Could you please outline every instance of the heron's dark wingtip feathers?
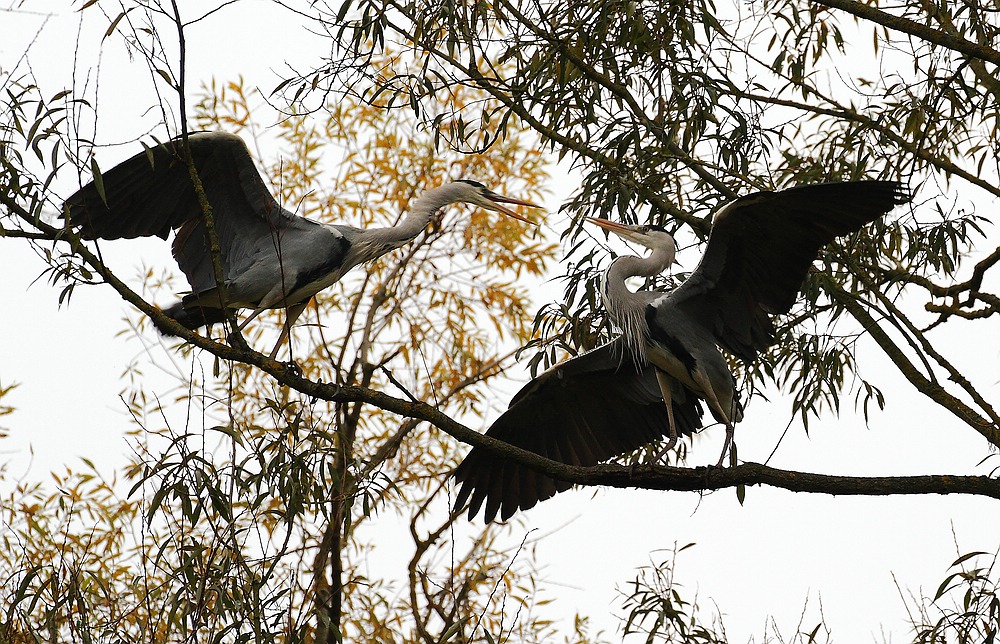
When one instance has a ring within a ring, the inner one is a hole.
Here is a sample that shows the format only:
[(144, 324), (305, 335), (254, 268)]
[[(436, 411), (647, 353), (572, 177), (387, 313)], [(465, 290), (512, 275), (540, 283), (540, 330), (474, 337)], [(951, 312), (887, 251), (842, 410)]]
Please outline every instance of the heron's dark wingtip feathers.
[[(62, 217), (70, 227), (80, 227), (79, 234), (83, 239), (130, 239), (138, 237), (155, 236), (166, 239), (172, 230), (201, 215), (201, 205), (195, 193), (190, 173), (181, 153), (181, 139), (177, 138), (149, 147), (118, 164), (78, 190), (64, 202)], [(272, 199), (257, 172), (245, 142), (238, 135), (215, 131), (189, 134), (188, 141), (191, 157), (208, 192), (214, 189), (233, 190), (230, 174), (237, 175), (253, 196), (257, 208), (273, 209)]]
[[(475, 486), (465, 482), (460, 490), (459, 498), (456, 502), (456, 507), (462, 507), (467, 499), (469, 506), (468, 516), (470, 520), (473, 520), (480, 510), (486, 498), (486, 489)], [(486, 517), (484, 522), (489, 523), (493, 517)]]
[[(516, 462), (493, 454), (486, 450), (474, 447), (451, 475), (460, 485), (455, 501), (455, 507), (460, 508), (469, 503), (468, 516), (471, 521), (482, 509), (484, 521), (489, 524), (499, 515), (501, 521), (505, 521), (519, 510), (530, 508), (538, 502), (555, 494), (555, 484), (550, 478)], [(526, 445), (522, 444), (517, 446), (539, 453), (548, 451), (545, 447), (528, 441)], [(508, 440), (504, 432), (487, 432), (500, 440)]]
[(910, 191), (900, 181), (851, 181), (796, 186), (779, 191), (755, 193), (735, 200), (718, 212), (704, 256), (689, 280), (676, 290), (670, 298), (673, 304), (684, 307), (712, 331), (719, 345), (744, 360), (752, 360), (771, 343), (773, 333), (767, 314), (786, 314), (794, 305), (810, 267), (821, 249), (839, 237), (855, 232), (911, 199)]
[[(800, 185), (777, 191), (763, 191), (743, 196), (726, 205), (716, 216), (715, 227), (744, 226), (748, 218), (760, 222), (766, 233), (771, 234), (783, 227), (808, 227), (835, 237), (849, 233), (891, 211), (893, 207), (909, 202), (912, 197), (908, 189), (902, 182), (886, 180), (861, 180)], [(767, 220), (774, 217), (774, 224)]]
[(489, 523), (495, 518), (496, 508), (491, 509), (488, 500), (489, 487), (488, 483), (497, 465), (497, 459), (485, 451), (478, 451), (474, 448), (451, 474), (460, 485), (455, 501), (455, 508), (461, 508), (468, 503), (468, 519), (472, 522), (483, 507), (484, 502), (487, 502), (484, 519), (484, 523)]
[[(622, 352), (619, 339), (560, 364), (541, 375), (522, 389), (509, 409), (494, 422), (487, 435), (558, 462), (578, 466), (589, 466), (629, 453), (666, 435), (668, 431), (667, 416), (653, 366), (646, 364), (638, 365), (628, 352)], [(531, 468), (479, 448), (473, 448), (452, 475), (460, 484), (456, 502), (458, 508), (469, 500), (471, 519), (483, 508), (486, 522), (494, 520), (498, 514), (504, 520), (572, 487), (572, 483), (555, 479)], [(698, 398), (682, 389), (672, 393), (676, 424), (680, 434), (689, 435), (701, 427), (702, 409)]]
[(894, 205), (902, 205), (911, 201), (913, 196), (911, 192), (907, 186), (901, 182), (897, 181), (888, 182), (893, 184)]
[(801, 236), (811, 233), (821, 246), (831, 242), (833, 238), (853, 232), (885, 215), (896, 206), (909, 201), (911, 197), (907, 188), (899, 181), (864, 181), (855, 181), (802, 185), (771, 193), (765, 205), (775, 210), (776, 224), (769, 227), (768, 232), (774, 233), (781, 225), (793, 228)]
[[(68, 226), (80, 226), (80, 236), (85, 239), (129, 239), (145, 236), (156, 236), (166, 239), (175, 223), (171, 219), (172, 205), (181, 199), (176, 193), (178, 178), (187, 178), (186, 168), (181, 167), (175, 141), (169, 141), (146, 149), (101, 174), (100, 181), (95, 180), (83, 186), (65, 201), (63, 211)], [(188, 190), (193, 194), (188, 178)], [(156, 198), (159, 194), (169, 198)]]
[[(502, 497), (496, 494), (494, 489), (485, 493), (485, 498), (486, 500), (484, 512), (484, 517), (487, 523), (493, 521), (501, 507)], [(491, 491), (495, 493), (490, 493)]]
[[(465, 480), (465, 476), (463, 472), (468, 470), (467, 461), (463, 461), (451, 474), (459, 483), (459, 487), (455, 501), (455, 508), (461, 508), (465, 506), (475, 488)], [(469, 506), (468, 518), (472, 520), (478, 512), (478, 506)]]

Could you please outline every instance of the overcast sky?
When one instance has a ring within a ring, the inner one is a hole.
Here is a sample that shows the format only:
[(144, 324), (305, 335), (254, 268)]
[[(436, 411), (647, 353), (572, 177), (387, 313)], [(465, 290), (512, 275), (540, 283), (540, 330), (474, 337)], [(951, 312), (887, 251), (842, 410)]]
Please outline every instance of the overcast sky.
[[(906, 592), (933, 592), (958, 552), (997, 549), (1000, 523), (996, 502), (977, 498), (943, 497), (835, 498), (751, 487), (742, 508), (731, 490), (708, 495), (624, 490), (573, 490), (522, 514), (510, 542), (543, 535), (536, 552), (556, 601), (550, 610), (568, 619), (578, 610), (611, 634), (619, 625), (611, 616), (623, 614), (615, 587), (625, 588), (640, 566), (668, 558), (674, 544), (698, 543), (679, 558), (675, 578), (711, 608), (710, 599), (722, 610), (731, 642), (760, 641), (770, 614), (784, 635), (791, 634), (807, 601), (806, 629), (815, 626), (820, 605), (836, 642), (891, 641), (908, 641), (906, 612), (895, 582)], [(46, 266), (18, 240), (0, 240), (0, 293), (5, 311), (0, 317), (0, 384), (22, 383), (4, 403), (17, 406), (17, 414), (2, 419), (13, 435), (0, 445), (11, 474), (38, 478), (86, 456), (108, 471), (123, 464), (129, 449), (122, 433), (132, 428), (118, 394), (129, 386), (120, 377), (130, 361), (164, 360), (164, 348), (119, 333), (129, 309), (108, 286), (80, 288), (68, 306), (57, 306), (58, 291), (37, 278)], [(911, 392), (872, 341), (862, 340), (860, 354), (864, 376), (880, 383), (888, 398), (885, 412), (875, 411), (868, 426), (851, 411), (811, 424), (809, 437), (794, 422), (769, 464), (795, 470), (851, 475), (986, 473), (996, 459), (977, 469), (986, 444), (938, 408)], [(276, 84), (287, 60), (300, 64), (316, 60), (326, 47), (297, 27), (295, 17), (267, 2), (244, 1), (196, 25), (188, 33), (191, 82), (233, 79), (240, 74), (266, 92)], [(81, 16), (59, 2), (31, 2), (31, 10), (0, 10), (0, 72), (33, 72), (48, 96), (68, 85)], [(104, 44), (100, 75), (99, 134), (103, 142), (132, 140), (157, 122), (159, 115), (144, 110), (156, 101), (148, 71), (111, 38)], [(996, 322), (956, 323), (938, 332), (956, 363), (995, 400), (1000, 341)], [(764, 462), (780, 440), (789, 419), (788, 401), (769, 391), (774, 404), (755, 399), (736, 433), (742, 460)], [(111, 267), (134, 283), (145, 265), (176, 272), (166, 244), (157, 239), (108, 245)], [(75, 77), (95, 82), (95, 53), (107, 23), (85, 10)], [(725, 432), (714, 427), (693, 445), (692, 464), (714, 463)], [(556, 173), (546, 207), (553, 214), (573, 186), (571, 175)], [(174, 383), (169, 374), (148, 369), (148, 389), (167, 391)], [(128, 157), (137, 150), (133, 146), (103, 153), (101, 160)], [(68, 196), (74, 184), (57, 185), (59, 196)], [(680, 257), (688, 269), (698, 260), (691, 254)], [(374, 569), (394, 567), (391, 559), (372, 564)]]

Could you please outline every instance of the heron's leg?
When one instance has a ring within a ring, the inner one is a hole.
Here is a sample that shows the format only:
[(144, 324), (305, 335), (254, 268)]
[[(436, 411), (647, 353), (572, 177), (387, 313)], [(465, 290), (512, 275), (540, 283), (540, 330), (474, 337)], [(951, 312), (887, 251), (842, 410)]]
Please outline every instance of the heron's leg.
[[(262, 307), (255, 310), (244, 320), (240, 323), (238, 323), (235, 330), (231, 331), (227, 331), (226, 338), (230, 345), (235, 346), (234, 336), (238, 333), (242, 333), (243, 329), (266, 308)], [(228, 330), (224, 325), (224, 331)]]
[[(726, 456), (732, 446), (735, 456), (734, 425), (730, 422), (726, 422), (726, 437), (719, 461), (717, 462), (716, 467), (722, 467), (725, 460)], [(735, 461), (730, 464), (735, 466)]]
[(263, 307), (255, 310), (243, 321), (237, 324), (236, 329), (231, 331), (226, 328), (226, 326), (223, 327), (226, 334), (227, 341), (231, 345), (235, 346), (234, 336), (238, 333), (242, 333), (243, 329), (265, 309)]
[(724, 421), (726, 429), (726, 436), (722, 452), (716, 467), (721, 467), (729, 450), (731, 444), (733, 443), (735, 430), (730, 414), (723, 408), (709, 379), (704, 372), (699, 369), (695, 369), (691, 375), (696, 384), (700, 386), (704, 393), (705, 399), (711, 409), (715, 411)]
[(678, 436), (672, 403), (672, 394), (671, 390), (672, 380), (670, 376), (658, 369), (655, 370), (657, 381), (666, 407), (669, 429), (669, 441), (656, 454), (653, 460), (658, 461), (674, 448), (678, 440)]
[(237, 329), (241, 331), (253, 320), (261, 314), (267, 307), (261, 307), (254, 310), (245, 320), (238, 324)]
[(269, 357), (274, 360), (281, 345), (290, 335), (291, 328), (293, 324), (305, 309), (311, 299), (291, 306), (286, 309), (285, 321), (277, 342)]

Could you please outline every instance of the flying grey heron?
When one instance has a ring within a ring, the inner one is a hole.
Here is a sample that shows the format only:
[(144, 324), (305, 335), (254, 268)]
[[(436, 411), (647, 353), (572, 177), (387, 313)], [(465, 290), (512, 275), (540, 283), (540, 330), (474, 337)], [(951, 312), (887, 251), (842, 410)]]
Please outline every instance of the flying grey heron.
[(498, 195), (476, 181), (460, 180), (429, 190), (418, 197), (403, 220), (393, 227), (361, 229), (346, 225), (320, 223), (295, 215), (281, 207), (267, 188), (242, 138), (223, 132), (203, 132), (188, 136), (189, 151), (209, 203), (220, 249), (226, 301), (220, 300), (203, 212), (178, 138), (140, 153), (105, 172), (66, 200), (63, 215), (71, 226), (78, 226), (81, 238), (110, 240), (154, 235), (166, 239), (171, 230), (176, 231), (171, 252), (191, 286), (191, 292), (162, 312), (191, 330), (226, 320), (226, 310), (253, 309), (249, 317), (240, 324), (240, 329), (267, 308), (286, 308), (285, 324), (270, 358), (274, 358), (292, 325), (314, 295), (338, 281), (350, 268), (377, 258), (411, 241), (426, 227), (434, 213), (450, 203), (465, 202), (529, 222), (504, 204), (538, 207), (527, 201)]
[[(800, 186), (777, 192), (762, 192), (738, 198), (718, 211), (704, 254), (695, 271), (678, 287), (669, 292), (629, 291), (624, 282), (630, 276), (654, 276), (673, 264), (676, 249), (672, 236), (660, 226), (631, 226), (593, 218), (586, 220), (652, 251), (647, 257), (621, 256), (605, 271), (601, 298), (622, 335), (605, 345), (564, 362), (541, 374), (513, 397), (508, 410), (491, 425), (487, 435), (566, 464), (590, 466), (669, 437), (659, 456), (675, 445), (678, 436), (692, 433), (701, 426), (701, 399), (727, 432), (720, 467), (732, 443), (735, 422), (743, 418), (734, 378), (719, 347), (749, 364), (773, 342), (774, 330), (770, 315), (788, 313), (819, 250), (839, 236), (853, 232), (910, 199), (900, 182), (861, 181)], [(473, 448), (453, 474), (461, 484), (455, 507), (469, 503), (471, 520), (485, 503), (485, 520), (507, 519), (518, 509), (527, 509), (571, 486), (481, 448)]]

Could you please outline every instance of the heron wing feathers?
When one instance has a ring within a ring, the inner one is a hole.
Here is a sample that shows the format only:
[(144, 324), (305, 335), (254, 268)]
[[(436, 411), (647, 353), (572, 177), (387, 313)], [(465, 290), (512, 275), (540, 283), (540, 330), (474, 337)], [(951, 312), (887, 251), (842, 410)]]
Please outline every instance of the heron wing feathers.
[[(513, 398), (509, 409), (487, 430), (487, 435), (554, 460), (573, 465), (588, 466), (628, 453), (663, 437), (668, 430), (666, 412), (652, 365), (638, 364), (617, 340), (555, 366), (528, 384)], [(459, 507), (469, 500), (471, 517), (477, 514), (485, 502), (485, 519), (490, 522), (498, 513), (503, 521), (519, 509), (526, 509), (572, 486), (569, 482), (559, 481), (483, 449), (473, 448), (454, 473), (461, 485), (456, 502)], [(673, 403), (679, 430), (687, 435), (699, 428), (702, 410), (698, 400), (678, 385)]]
[[(102, 174), (103, 199), (96, 181), (83, 187), (65, 202), (65, 213), (71, 226), (80, 225), (80, 235), (87, 239), (116, 239), (155, 235), (165, 239), (172, 229), (178, 231), (172, 246), (173, 255), (196, 292), (215, 286), (207, 233), (203, 221), (203, 210), (180, 150), (180, 139), (175, 139), (143, 151)], [(278, 231), (287, 236), (289, 231), (307, 228), (311, 223), (282, 209), (271, 194), (257, 169), (243, 140), (238, 136), (222, 132), (201, 132), (188, 136), (190, 153), (210, 205), (222, 256), (224, 273), (228, 277), (237, 274), (258, 259), (257, 254), (275, 246), (272, 238)]]
[[(208, 202), (212, 209), (212, 218), (220, 247), (224, 279), (228, 281), (241, 274), (263, 258), (274, 255), (277, 239), (284, 239), (308, 222), (285, 211), (274, 199), (258, 171), (243, 140), (237, 136), (219, 132), (190, 136), (191, 150)], [(194, 292), (208, 290), (216, 285), (208, 235), (202, 208), (190, 186), (190, 178), (185, 178), (192, 200), (186, 201), (175, 219), (177, 231), (172, 247), (173, 256), (185, 274)]]
[(909, 199), (898, 181), (861, 181), (800, 186), (778, 192), (761, 192), (738, 199), (725, 207), (717, 216), (703, 258), (689, 279), (668, 296), (672, 306), (679, 307), (712, 333), (720, 346), (744, 360), (752, 360), (773, 341), (773, 328), (768, 314), (787, 313), (794, 303), (804, 280), (820, 249), (839, 236), (853, 232)]
[[(70, 224), (81, 226), (80, 235), (85, 238), (116, 239), (155, 235), (165, 239), (171, 230), (179, 227), (189, 220), (200, 218), (202, 213), (187, 166), (180, 153), (180, 139), (174, 139), (141, 152), (101, 174), (102, 196), (96, 181), (87, 184), (66, 200), (65, 204)], [(263, 182), (242, 139), (238, 136), (221, 132), (204, 132), (190, 135), (188, 139), (193, 161), (203, 183), (212, 186), (224, 186), (227, 197), (234, 191), (241, 193), (241, 202), (258, 218), (267, 218), (280, 209)]]

